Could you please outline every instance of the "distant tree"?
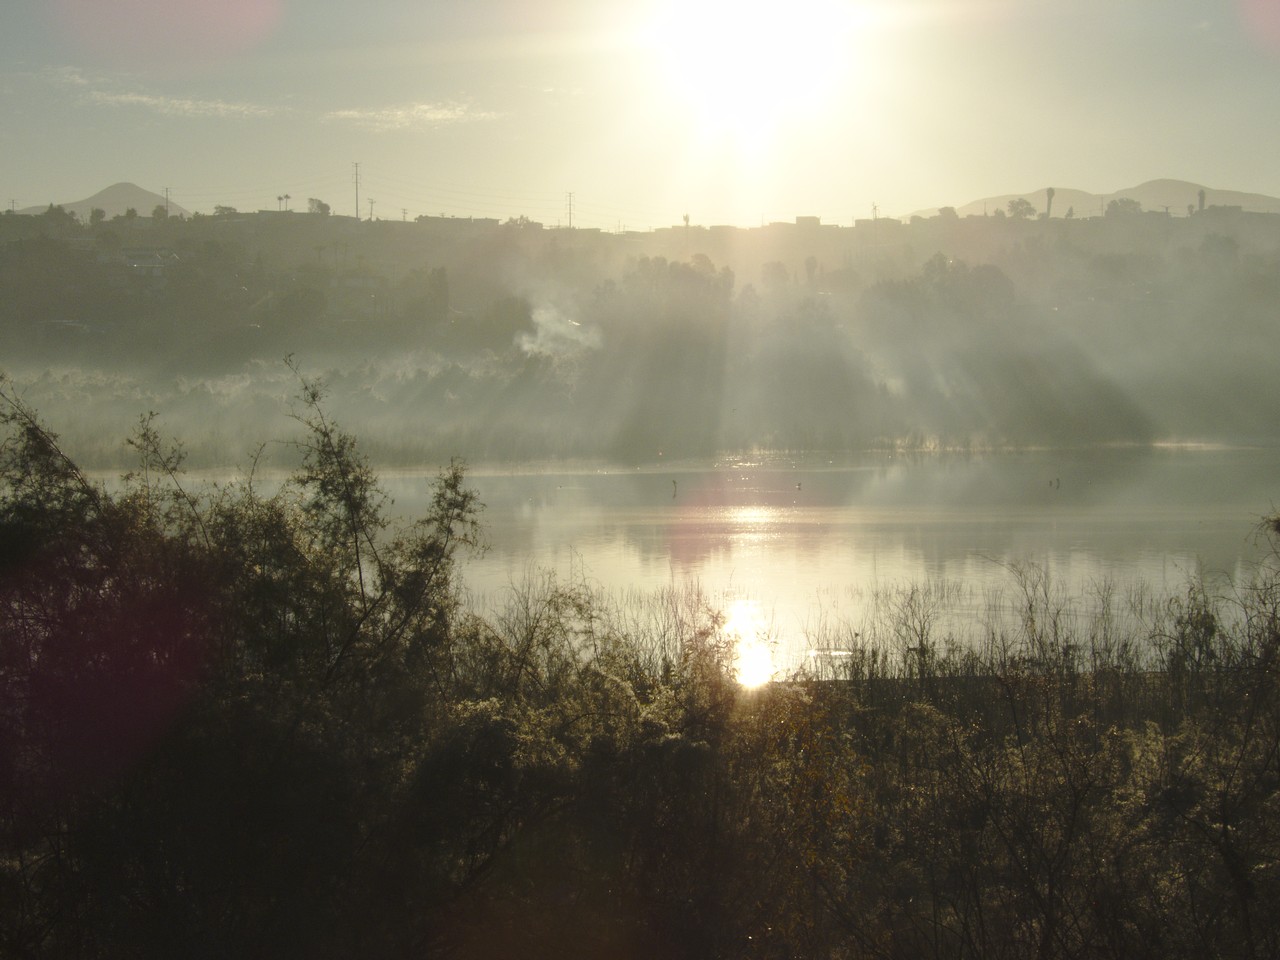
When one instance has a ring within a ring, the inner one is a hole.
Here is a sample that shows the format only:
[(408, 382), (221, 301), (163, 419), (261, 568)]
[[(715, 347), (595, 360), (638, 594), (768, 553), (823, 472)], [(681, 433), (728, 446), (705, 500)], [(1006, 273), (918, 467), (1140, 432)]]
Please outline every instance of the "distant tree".
[(128, 207), (124, 215), (127, 221), (134, 221), (138, 215), (136, 208)]
[(62, 206), (50, 204), (42, 216), (46, 232), (51, 235), (64, 236), (70, 236), (79, 231), (79, 223), (74, 213), (65, 210)]
[(1033, 204), (1024, 198), (1020, 197), (1009, 201), (1007, 207), (1009, 216), (1015, 219), (1028, 219), (1034, 217), (1036, 212)]
[(938, 215), (939, 219), (951, 221), (958, 220), (958, 214), (955, 207), (951, 206), (948, 206), (939, 208)]
[(1074, 219), (1074, 207), (1072, 204), (1068, 209), (1065, 215), (1065, 219)]
[(1048, 219), (1051, 217), (1052, 205), (1056, 190), (1051, 186), (1046, 189), (1046, 207), (1045, 218)]
[(229, 216), (238, 213), (237, 209), (235, 207), (224, 205), (214, 205), (214, 216)]
[(714, 263), (705, 253), (696, 253), (690, 259), (690, 265), (696, 273), (704, 277), (713, 277), (716, 271)]
[(1132, 198), (1118, 197), (1110, 201), (1107, 205), (1105, 212), (1105, 216), (1109, 217), (1140, 213), (1142, 208), (1140, 203)]
[(308, 212), (322, 216), (330, 216), (331, 208), (329, 204), (316, 198), (308, 198)]
[(786, 265), (779, 261), (771, 261), (764, 264), (762, 268), (762, 285), (768, 290), (775, 290), (780, 289), (788, 285), (791, 280)]
[(159, 222), (167, 219), (169, 214), (164, 204), (157, 204), (153, 209), (151, 216), (153, 220)]
[[(946, 277), (952, 266), (952, 260), (939, 251), (922, 265), (922, 275), (927, 281), (936, 282)], [(964, 265), (960, 263), (960, 270), (965, 269)]]
[(106, 216), (105, 211), (101, 208), (95, 207), (90, 210), (89, 222), (91, 227), (96, 227), (104, 221)]

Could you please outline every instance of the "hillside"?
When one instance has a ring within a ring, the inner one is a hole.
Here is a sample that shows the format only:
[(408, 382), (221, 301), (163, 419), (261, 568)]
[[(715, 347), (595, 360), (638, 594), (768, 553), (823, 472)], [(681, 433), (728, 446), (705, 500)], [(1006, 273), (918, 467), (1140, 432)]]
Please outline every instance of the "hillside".
[[(93, 208), (101, 208), (108, 218), (124, 214), (132, 207), (140, 216), (149, 216), (156, 206), (165, 204), (164, 196), (144, 189), (132, 183), (121, 182), (112, 185), (85, 199), (69, 202), (55, 203), (68, 212), (76, 214), (81, 221), (87, 221)], [(170, 200), (168, 207), (170, 214), (176, 216), (186, 216), (190, 212)], [(18, 211), (23, 214), (38, 214), (47, 209), (48, 203)]]
[[(1099, 194), (1067, 187), (1055, 187), (1052, 214), (1056, 217), (1065, 216), (1070, 209), (1076, 217), (1101, 216), (1110, 200), (1121, 198), (1137, 200), (1146, 211), (1161, 211), (1167, 208), (1173, 216), (1186, 215), (1188, 206), (1199, 207), (1199, 191), (1204, 190), (1206, 206), (1237, 206), (1247, 212), (1280, 213), (1280, 198), (1245, 192), (1210, 188), (1191, 182), (1172, 179), (1157, 179), (1106, 194)], [(979, 216), (1007, 209), (1009, 202), (1018, 198), (1024, 198), (1031, 202), (1038, 213), (1045, 213), (1047, 187), (1040, 187), (1030, 191), (985, 197), (956, 208), (959, 216)], [(911, 214), (926, 217), (936, 215), (939, 208), (931, 208)]]
[(751, 450), (981, 449), (1155, 442), (1277, 443), (1280, 385), (1273, 354), (1280, 215), (1219, 211), (1201, 216), (1057, 217), (1050, 221), (985, 217), (868, 222), (849, 227), (781, 223), (751, 230), (693, 228), (634, 235), (462, 220), (376, 221), (279, 211), (84, 227), (62, 217), (0, 216), (0, 352), (6, 373), (30, 385), (32, 404), (65, 422), (67, 444), (116, 464), (102, 440), (125, 434), (140, 410), (164, 408), (170, 419), (197, 424), (206, 463), (231, 464), (253, 442), (246, 431), (289, 392), (283, 356), (325, 372), (337, 416), (359, 428), (384, 462), (420, 462), (459, 454), (475, 460), (600, 456), (627, 463)]

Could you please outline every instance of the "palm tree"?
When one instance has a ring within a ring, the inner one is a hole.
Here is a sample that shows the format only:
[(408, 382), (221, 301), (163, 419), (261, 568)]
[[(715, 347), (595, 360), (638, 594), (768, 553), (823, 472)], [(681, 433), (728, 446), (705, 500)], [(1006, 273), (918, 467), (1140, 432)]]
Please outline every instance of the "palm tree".
[(1050, 186), (1046, 190), (1047, 203), (1046, 206), (1046, 219), (1050, 219), (1053, 200), (1056, 192), (1054, 188)]

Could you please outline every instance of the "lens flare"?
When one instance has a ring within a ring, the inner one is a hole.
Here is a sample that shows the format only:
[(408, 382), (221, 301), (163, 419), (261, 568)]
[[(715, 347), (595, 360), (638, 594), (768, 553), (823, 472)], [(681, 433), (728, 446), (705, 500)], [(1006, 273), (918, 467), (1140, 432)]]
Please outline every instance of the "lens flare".
[(197, 0), (54, 0), (50, 8), (61, 32), (86, 51), (110, 63), (131, 67), (138, 64), (197, 65), (215, 62), (249, 49), (267, 38), (283, 17), (285, 0), (221, 0), (216, 4)]
[(1257, 43), (1273, 53), (1280, 54), (1280, 5), (1273, 0), (1240, 0), (1241, 17), (1252, 39)]

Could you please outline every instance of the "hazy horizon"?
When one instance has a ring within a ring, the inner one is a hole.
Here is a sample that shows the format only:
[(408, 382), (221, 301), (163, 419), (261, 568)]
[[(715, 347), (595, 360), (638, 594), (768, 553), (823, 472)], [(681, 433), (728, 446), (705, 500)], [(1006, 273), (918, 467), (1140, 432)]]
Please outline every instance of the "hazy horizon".
[[(208, 9), (138, 0), (59, 0), (9, 12), (0, 82), (7, 207), (22, 208), (87, 197), (116, 181), (133, 181), (202, 213), (217, 205), (269, 210), (287, 193), (296, 209), (318, 196), (340, 214), (389, 219), (435, 214), (506, 218), (523, 214), (549, 224), (636, 230), (680, 222), (751, 225), (808, 214), (836, 224), (879, 213), (891, 216), (1051, 185), (1104, 194), (1157, 176), (1280, 196), (1280, 174), (1270, 162), (1280, 136), (1264, 123), (1280, 61), (1280, 14), (1256, 0), (1224, 4), (1185, 0), (1172, 3), (850, 2), (811, 0), (785, 5), (640, 1), (604, 8), (577, 0), (438, 5), (235, 2)], [(361, 164), (357, 209), (354, 162)]]

